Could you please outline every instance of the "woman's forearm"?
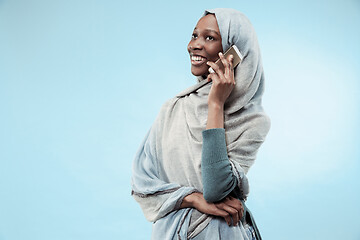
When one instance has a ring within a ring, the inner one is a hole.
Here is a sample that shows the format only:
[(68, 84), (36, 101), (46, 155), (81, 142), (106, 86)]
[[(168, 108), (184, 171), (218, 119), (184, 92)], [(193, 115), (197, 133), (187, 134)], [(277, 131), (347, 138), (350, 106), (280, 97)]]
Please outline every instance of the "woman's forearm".
[(223, 104), (221, 104), (209, 102), (208, 105), (208, 117), (207, 122), (206, 129), (217, 128), (223, 128), (224, 126), (224, 112), (223, 108), (224, 108)]
[(197, 192), (189, 194), (185, 197), (184, 198), (180, 206), (180, 208), (194, 208), (194, 203), (198, 197), (199, 194), (201, 194)]

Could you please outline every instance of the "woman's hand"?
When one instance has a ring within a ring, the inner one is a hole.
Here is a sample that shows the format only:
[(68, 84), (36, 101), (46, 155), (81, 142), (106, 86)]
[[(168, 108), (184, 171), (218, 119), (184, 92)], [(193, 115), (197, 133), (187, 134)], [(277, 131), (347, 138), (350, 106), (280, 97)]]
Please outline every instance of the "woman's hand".
[(237, 199), (230, 196), (228, 196), (221, 202), (214, 205), (219, 209), (221, 209), (231, 214), (233, 220), (233, 224), (236, 226), (240, 220), (243, 216), (244, 210), (243, 206), (240, 200)]
[(208, 119), (206, 129), (217, 128), (224, 128), (224, 104), (226, 100), (229, 96), (235, 85), (234, 72), (232, 66), (233, 57), (231, 54), (226, 60), (220, 51), (219, 55), (224, 67), (224, 71), (220, 69), (218, 65), (213, 62), (206, 63), (213, 68), (215, 72), (208, 75), (207, 79), (209, 82), (211, 78), (213, 81), (208, 98)]
[(229, 96), (235, 85), (234, 75), (234, 71), (232, 67), (233, 56), (231, 55), (226, 59), (220, 51), (219, 56), (224, 67), (224, 71), (216, 64), (210, 61), (206, 63), (216, 72), (208, 74), (207, 80), (209, 81), (212, 80), (212, 84), (208, 98), (208, 105), (223, 106), (226, 100)]
[(201, 193), (192, 193), (184, 198), (182, 205), (181, 203), (181, 208), (190, 207), (196, 208), (199, 211), (206, 214), (223, 217), (229, 226), (233, 225), (236, 226), (242, 217), (244, 209), (241, 203), (238, 199), (232, 197), (228, 197), (222, 201), (217, 203), (209, 203), (206, 201)]

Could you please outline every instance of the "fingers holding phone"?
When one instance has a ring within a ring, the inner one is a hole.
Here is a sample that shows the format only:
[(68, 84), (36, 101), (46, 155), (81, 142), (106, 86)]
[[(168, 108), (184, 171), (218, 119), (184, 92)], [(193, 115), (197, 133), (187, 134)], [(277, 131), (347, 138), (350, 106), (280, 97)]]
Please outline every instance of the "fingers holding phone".
[(215, 62), (206, 62), (210, 66), (209, 70), (210, 74), (208, 76), (207, 81), (213, 81), (213, 83), (209, 94), (208, 103), (214, 103), (218, 105), (223, 106), (226, 100), (229, 96), (234, 87), (235, 83), (234, 72), (234, 68), (240, 63), (243, 58), (243, 56), (235, 45), (231, 46), (224, 54), (220, 52), (219, 55), (219, 59)]
[(227, 60), (222, 53), (219, 53), (220, 59), (222, 63), (224, 70), (217, 64), (213, 62), (206, 63), (215, 71), (208, 75), (208, 81), (212, 80), (212, 84), (208, 98), (208, 104), (214, 104), (222, 107), (229, 96), (235, 85), (234, 75), (234, 71), (232, 69), (233, 64), (232, 63), (233, 59), (232, 55), (228, 56)]
[[(234, 56), (233, 57), (233, 60), (231, 70), (233, 70), (239, 64), (240, 64), (243, 58), (243, 57), (239, 50), (236, 46), (237, 45), (232, 45), (224, 54), (224, 56), (227, 60), (230, 55)], [(215, 63), (216, 64), (222, 69), (224, 70), (224, 66), (220, 57)], [(211, 66), (209, 69), (210, 74), (211, 73), (215, 72), (213, 68)]]
[(233, 69), (232, 65), (234, 57), (230, 54), (226, 59), (225, 56), (221, 53), (219, 53), (219, 56), (223, 66), (224, 66), (224, 73), (223, 73), (225, 78), (229, 80), (233, 79), (233, 84), (235, 84)]

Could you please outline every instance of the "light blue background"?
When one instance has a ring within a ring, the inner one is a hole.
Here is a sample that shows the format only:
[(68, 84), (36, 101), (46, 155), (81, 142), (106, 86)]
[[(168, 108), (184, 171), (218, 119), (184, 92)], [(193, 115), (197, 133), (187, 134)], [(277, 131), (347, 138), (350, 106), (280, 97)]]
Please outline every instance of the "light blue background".
[(360, 239), (360, 162), (359, 140), (360, 64), (360, 2), (356, 0), (320, 1), (143, 1), (90, 1), (0, 0), (0, 240), (113, 239), (150, 239), (151, 224), (146, 221), (139, 206), (130, 195), (130, 182), (132, 161), (142, 139), (154, 120), (162, 104), (177, 93), (196, 82), (190, 71), (190, 65), (186, 47), (195, 24), (206, 8), (229, 7), (242, 11), (250, 18), (257, 32), (262, 53), (266, 78), (266, 90), (263, 100), (264, 107), (272, 120), (272, 128), (258, 155), (257, 161), (249, 173), (251, 192), (248, 202), (265, 239)]

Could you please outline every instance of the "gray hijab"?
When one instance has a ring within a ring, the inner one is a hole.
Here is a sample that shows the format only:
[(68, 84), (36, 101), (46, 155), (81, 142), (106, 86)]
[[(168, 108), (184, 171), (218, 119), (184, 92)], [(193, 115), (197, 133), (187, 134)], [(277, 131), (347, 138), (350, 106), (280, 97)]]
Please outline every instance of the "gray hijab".
[[(132, 179), (132, 194), (142, 208), (147, 219), (156, 222), (153, 226), (153, 237), (157, 232), (161, 235), (165, 228), (169, 233), (171, 225), (179, 235), (184, 227), (191, 229), (192, 233), (196, 234), (206, 227), (212, 217), (205, 214), (201, 215), (193, 209), (182, 209), (178, 210), (183, 198), (192, 192), (202, 192), (203, 188), (201, 178), (202, 131), (206, 128), (208, 106), (207, 102), (211, 84), (199, 76), (198, 83), (190, 87), (169, 100), (163, 105), (157, 118), (142, 143), (135, 158)], [(234, 175), (238, 178), (239, 187), (243, 194), (242, 198), (246, 199), (249, 192), (249, 187), (246, 175), (250, 167), (254, 163), (258, 149), (264, 141), (270, 126), (270, 122), (261, 105), (261, 99), (264, 88), (264, 76), (260, 52), (255, 32), (250, 22), (241, 12), (231, 9), (225, 9), (206, 10), (203, 16), (210, 13), (215, 14), (221, 35), (223, 50), (227, 49), (234, 44), (238, 47), (244, 58), (242, 62), (235, 70), (235, 78), (236, 84), (224, 107), (224, 123), (229, 160), (232, 166)], [(191, 225), (189, 219), (192, 214)]]
[[(243, 55), (243, 60), (239, 66), (235, 68), (235, 77), (236, 85), (226, 102), (224, 108), (225, 115), (224, 122), (227, 140), (229, 157), (233, 157), (240, 162), (246, 173), (255, 160), (255, 155), (245, 156), (238, 147), (243, 142), (239, 142), (241, 136), (248, 136), (252, 138), (256, 138), (259, 143), (264, 141), (270, 127), (270, 120), (263, 110), (261, 103), (264, 90), (264, 74), (260, 51), (255, 31), (252, 25), (246, 16), (237, 10), (224, 8), (216, 8), (218, 9), (206, 10), (203, 15), (212, 14), (216, 17), (222, 39), (222, 47), (225, 50), (235, 44)], [(197, 77), (198, 83), (182, 92), (177, 95), (178, 98), (185, 98), (191, 96), (191, 94), (197, 94), (196, 101), (198, 103), (188, 107), (195, 109), (189, 110), (192, 114), (187, 116), (189, 122), (193, 122), (193, 131), (196, 131), (198, 125), (206, 126), (207, 114), (207, 102), (201, 101), (198, 96), (200, 96), (206, 99), (212, 85), (200, 76)]]

